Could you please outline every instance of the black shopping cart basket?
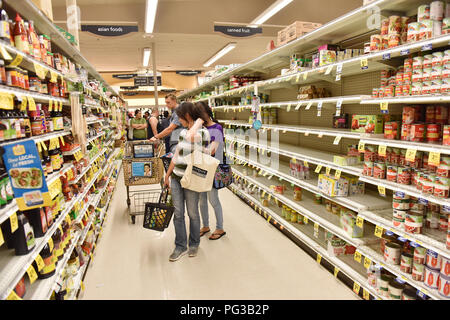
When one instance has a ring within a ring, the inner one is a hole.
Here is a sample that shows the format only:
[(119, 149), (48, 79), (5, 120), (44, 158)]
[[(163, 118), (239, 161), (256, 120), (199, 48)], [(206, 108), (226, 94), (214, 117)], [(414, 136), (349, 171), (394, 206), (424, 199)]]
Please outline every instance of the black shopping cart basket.
[(158, 231), (164, 231), (168, 227), (174, 212), (174, 206), (167, 204), (167, 199), (169, 191), (168, 188), (164, 188), (162, 192), (158, 203), (147, 202), (145, 205), (145, 210), (144, 214), (143, 227), (147, 229)]

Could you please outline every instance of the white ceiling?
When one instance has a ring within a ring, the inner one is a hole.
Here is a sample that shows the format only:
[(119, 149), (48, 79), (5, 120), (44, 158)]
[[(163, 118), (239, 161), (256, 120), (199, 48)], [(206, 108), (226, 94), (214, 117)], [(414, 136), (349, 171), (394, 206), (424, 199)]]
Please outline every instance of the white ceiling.
[[(215, 64), (243, 63), (263, 53), (270, 40), (274, 40), (280, 28), (264, 27), (263, 34), (248, 38), (232, 38), (213, 32), (214, 22), (226, 22), (249, 23), (276, 0), (160, 0), (159, 2), (153, 38), (143, 38), (144, 33), (140, 32), (118, 37), (103, 37), (80, 31), (80, 45), (83, 55), (100, 71), (132, 71), (142, 68), (142, 48), (150, 46), (151, 41), (155, 41), (157, 70), (170, 70), (191, 69), (204, 70), (203, 63), (229, 42), (237, 42), (237, 47)], [(362, 0), (296, 0), (266, 22), (268, 24), (287, 25), (297, 20), (325, 23), (353, 9), (362, 5)], [(77, 0), (81, 10), (81, 20), (101, 23), (103, 21), (119, 23), (123, 22), (136, 22), (141, 32), (145, 19), (145, 0)], [(65, 0), (53, 0), (54, 20), (59, 21), (66, 21)]]

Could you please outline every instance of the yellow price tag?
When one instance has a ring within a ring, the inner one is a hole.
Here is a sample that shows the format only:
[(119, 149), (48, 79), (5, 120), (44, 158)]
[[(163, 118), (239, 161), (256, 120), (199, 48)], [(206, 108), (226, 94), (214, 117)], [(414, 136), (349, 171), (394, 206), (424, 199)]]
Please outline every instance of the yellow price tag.
[(8, 61), (13, 59), (9, 53), (5, 48), (6, 47), (4, 47), (0, 45), (0, 52), (4, 60), (8, 60)]
[(14, 99), (12, 94), (6, 93), (0, 93), (0, 103), (2, 107), (2, 109), (11, 110), (15, 109), (14, 108)]
[(338, 267), (334, 267), (334, 275), (336, 278), (340, 270)]
[(38, 277), (36, 272), (33, 266), (31, 264), (28, 269), (26, 271), (29, 277), (30, 283), (31, 284), (35, 283), (34, 282)]
[(383, 229), (382, 227), (377, 225), (375, 229), (375, 233), (374, 231), (375, 236), (379, 237), (380, 238), (381, 238), (383, 233)]
[(50, 81), (53, 83), (57, 83), (58, 79), (57, 81), (58, 78), (58, 74), (52, 71), (50, 71), (51, 77)]
[(320, 264), (322, 257), (320, 254), (317, 254), (316, 260), (318, 264), (319, 263)]
[(296, 82), (298, 82), (300, 77), (300, 74), (297, 74), (296, 78)]
[(269, 222), (270, 224), (271, 216), (269, 216), (267, 220), (267, 222)]
[(314, 223), (314, 229), (317, 233), (319, 230), (319, 224), (318, 223)]
[(354, 282), (353, 291), (358, 295), (359, 295), (360, 289), (360, 285), (358, 283)]
[(1, 229), (0, 230), (0, 246), (4, 243), (4, 239)]
[(362, 59), (361, 60), (361, 67), (362, 69), (366, 69), (368, 66), (368, 59), (366, 58)]
[(357, 216), (356, 221), (356, 225), (361, 228), (363, 228), (364, 222), (364, 218), (360, 217), (362, 216)]
[(415, 158), (417, 150), (415, 149), (407, 149), (406, 155), (405, 157), (406, 161), (413, 162), (415, 161)]
[(304, 161), (304, 166), (309, 168), (309, 165), (307, 161), (305, 159)]
[(15, 213), (13, 213), (10, 217), (11, 232), (14, 233), (18, 228), (18, 221), (17, 214)]
[(50, 251), (53, 251), (54, 245), (53, 239), (50, 237), (50, 239), (48, 241)]
[(378, 185), (378, 190), (380, 195), (382, 196), (386, 196), (386, 191), (384, 186), (382, 186)]
[(29, 111), (36, 111), (36, 104), (34, 98), (30, 96), (27, 97), (28, 101), (28, 105)]
[(24, 300), (18, 296), (13, 289), (9, 295), (8, 294), (7, 300)]
[(365, 143), (361, 141), (359, 141), (358, 148), (358, 152), (363, 153), (365, 152)]
[(293, 159), (292, 157), (291, 162), (295, 164), (297, 163), (297, 160), (294, 158)]
[(307, 224), (308, 224), (308, 219), (305, 215), (303, 218), (304, 223)]
[(315, 173), (320, 173), (321, 169), (322, 169), (322, 165), (317, 165), (316, 170), (315, 168)]
[(39, 253), (35, 259), (36, 265), (37, 263), (38, 271), (41, 271), (45, 266), (45, 264), (41, 256), (40, 257)]
[(85, 287), (83, 281), (80, 281), (80, 287), (83, 292), (85, 289)]
[(433, 151), (429, 153), (428, 162), (431, 165), (435, 166), (439, 166), (440, 164), (440, 152), (433, 152)]
[(367, 269), (369, 269), (371, 265), (371, 261), (372, 262), (368, 257), (365, 257), (364, 260), (364, 267)]
[(365, 300), (370, 300), (370, 296), (369, 292), (365, 289), (363, 289), (363, 296)]
[(378, 150), (378, 152), (379, 156), (386, 157), (386, 152), (387, 146), (385, 145), (379, 145)]
[(22, 97), (21, 99), (21, 103), (20, 110), (22, 111), (26, 111), (26, 110), (28, 103), (28, 99), (26, 97)]
[(358, 262), (359, 264), (361, 261), (362, 257), (360, 252), (356, 251), (355, 250), (354, 259), (354, 260)]
[(23, 60), (23, 56), (19, 54), (17, 54), (13, 61), (7, 66), (11, 67), (15, 67), (19, 66), (22, 62)]
[(341, 170), (336, 170), (335, 174), (335, 178), (338, 179), (340, 179), (341, 175)]
[(380, 102), (380, 110), (385, 113), (388, 111), (388, 102)]
[(308, 76), (308, 72), (304, 72), (306, 73), (303, 73), (303, 80), (306, 80)]
[(326, 167), (326, 175), (330, 175), (331, 168), (330, 167)]
[(37, 63), (32, 63), (34, 64), (35, 72), (39, 78), (43, 80), (45, 79), (48, 72), (48, 69), (44, 68), (44, 67)]
[(94, 253), (90, 253), (90, 258), (92, 263), (94, 259), (93, 254)]
[(338, 145), (342, 137), (343, 136), (336, 136), (333, 143), (334, 145)]

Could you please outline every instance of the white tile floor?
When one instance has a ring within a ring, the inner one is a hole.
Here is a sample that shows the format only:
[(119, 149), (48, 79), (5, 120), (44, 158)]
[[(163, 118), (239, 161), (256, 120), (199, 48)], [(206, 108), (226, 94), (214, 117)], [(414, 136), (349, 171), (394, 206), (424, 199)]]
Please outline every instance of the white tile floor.
[[(220, 196), (224, 209), (224, 224), (227, 235), (215, 242), (202, 237), (198, 257), (190, 258), (186, 255), (176, 262), (169, 262), (168, 258), (174, 247), (174, 230), (173, 223), (164, 233), (147, 230), (142, 227), (142, 217), (138, 217), (135, 225), (131, 225), (126, 214), (126, 193), (121, 172), (102, 237), (97, 246), (93, 264), (89, 267), (85, 281), (85, 291), (80, 298), (89, 299), (243, 299), (358, 299), (352, 291), (337, 280), (328, 271), (321, 267), (309, 256), (226, 189), (221, 189)], [(214, 213), (210, 207), (211, 226), (214, 227)]]

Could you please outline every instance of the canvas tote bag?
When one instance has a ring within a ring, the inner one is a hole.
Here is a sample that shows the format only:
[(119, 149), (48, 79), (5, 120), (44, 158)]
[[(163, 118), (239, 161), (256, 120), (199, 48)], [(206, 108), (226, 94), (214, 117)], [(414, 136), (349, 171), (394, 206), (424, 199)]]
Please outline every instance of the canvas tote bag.
[(189, 155), (184, 158), (187, 164), (187, 167), (183, 176), (180, 182), (182, 187), (196, 192), (206, 192), (211, 190), (212, 188), (216, 170), (220, 162), (219, 160), (209, 155), (205, 154), (198, 150), (195, 150)]

